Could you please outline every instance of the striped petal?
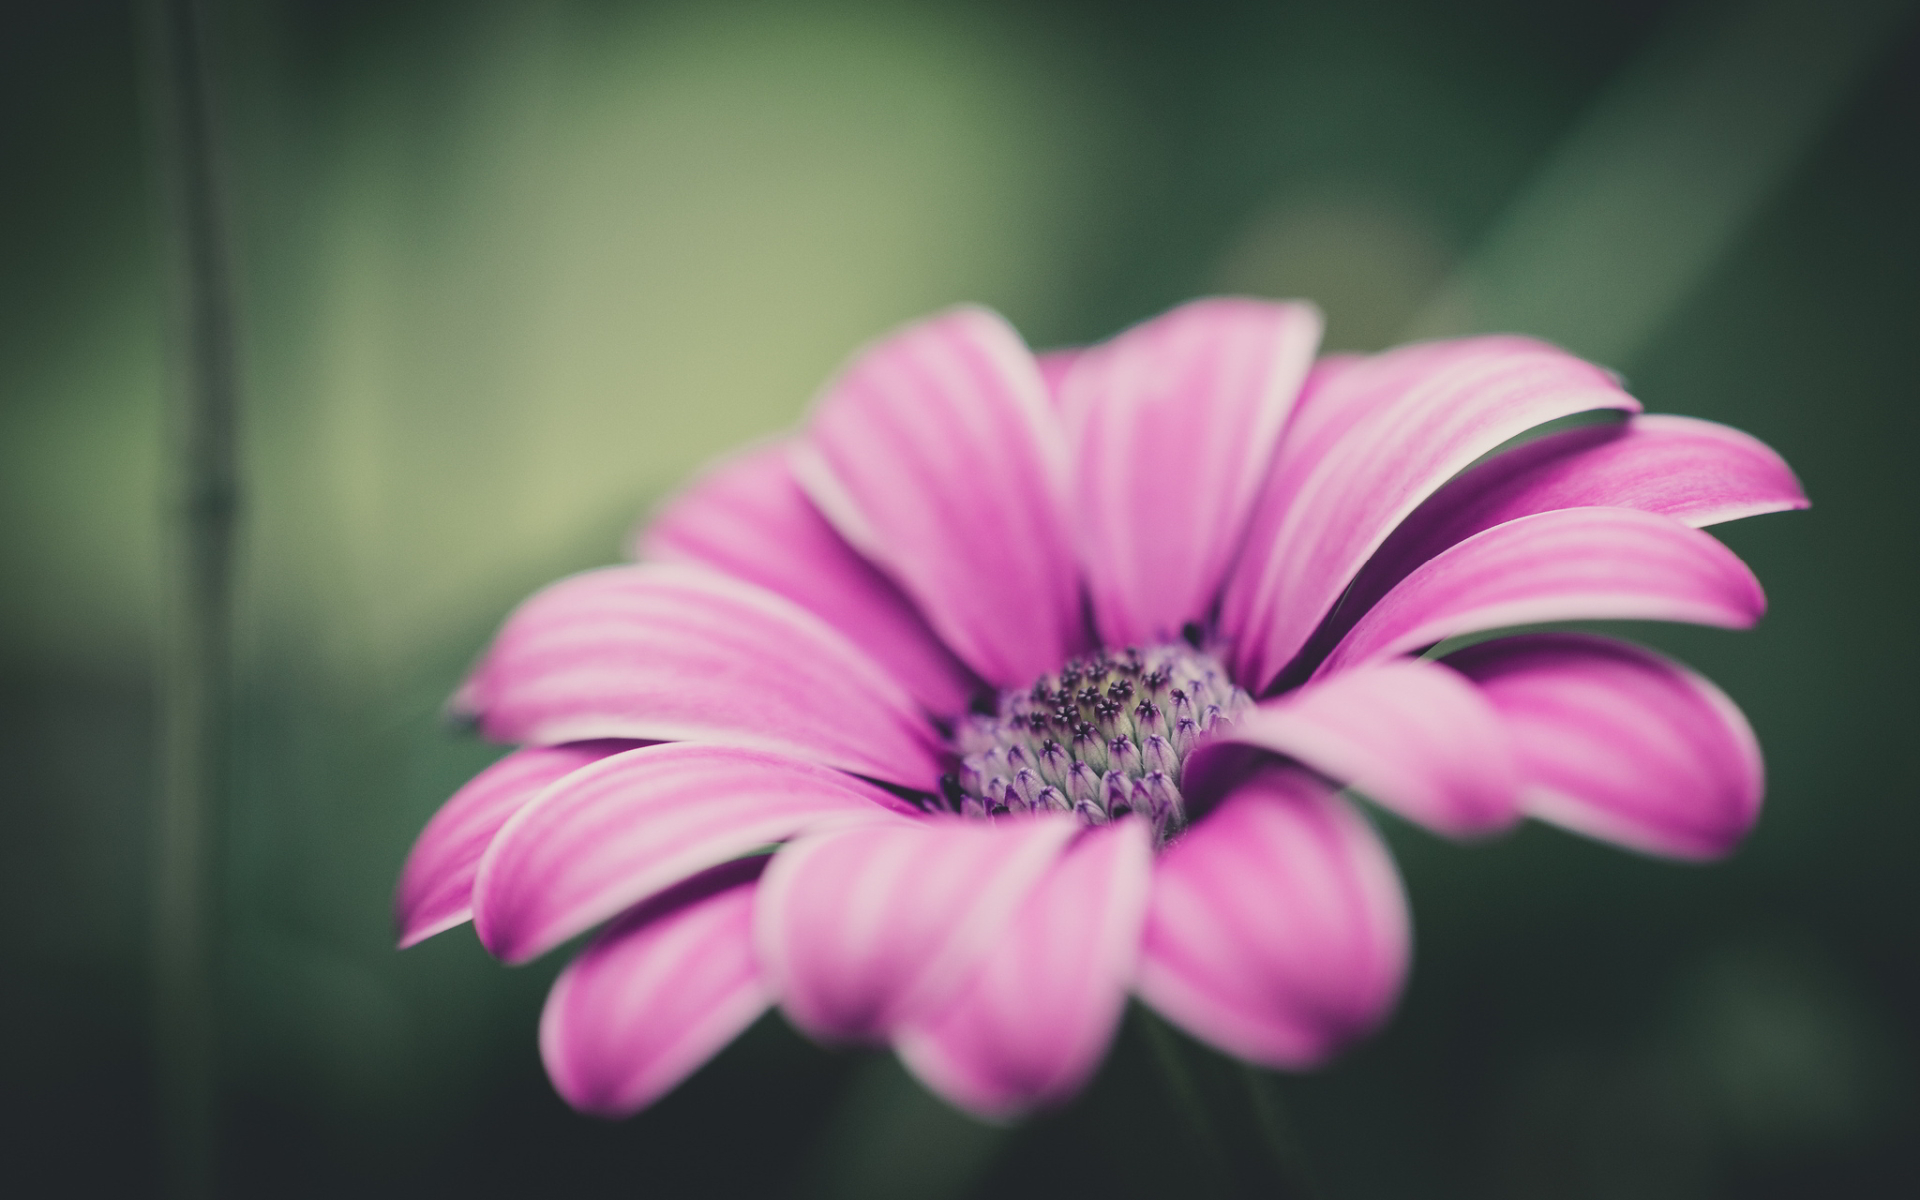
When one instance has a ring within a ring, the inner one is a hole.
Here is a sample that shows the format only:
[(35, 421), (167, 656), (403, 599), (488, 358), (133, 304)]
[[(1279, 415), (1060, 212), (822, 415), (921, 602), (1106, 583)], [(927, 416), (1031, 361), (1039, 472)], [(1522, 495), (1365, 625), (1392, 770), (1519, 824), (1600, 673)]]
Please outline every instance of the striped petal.
[(1419, 567), (1362, 617), (1317, 670), (1318, 676), (1437, 643), (1451, 636), (1504, 627), (1580, 619), (1645, 619), (1739, 628), (1751, 626), (1764, 612), (1765, 597), (1756, 578), (1740, 559), (1710, 535), (1661, 516), (1627, 509), (1579, 508), (1542, 513), (1517, 519), (1469, 538)]
[(900, 1024), (945, 1004), (1004, 940), (1020, 907), (1080, 826), (1071, 816), (1056, 814), (995, 822), (939, 817), (866, 826), (797, 841), (778, 854), (763, 880), (755, 923), (760, 960), (785, 1012), (803, 1031), (831, 1040), (885, 1040)]
[(1065, 502), (1068, 462), (1065, 438), (1032, 355), (1004, 319), (984, 309), (962, 307), (908, 328), (865, 350), (825, 392), (793, 460), (796, 475), (820, 509), (848, 541), (896, 580), (951, 649), (991, 684), (1018, 687), (1055, 668), (1086, 645)]
[(462, 786), (429, 821), (409, 853), (396, 888), (395, 921), (402, 949), (471, 919), (471, 892), (479, 861), (502, 825), (550, 784), (597, 760), (637, 746), (635, 742), (611, 740), (519, 749), (507, 755)]
[(1714, 422), (1673, 415), (1643, 414), (1621, 423), (1572, 429), (1538, 439), (1487, 461), (1450, 482), (1404, 529), (1426, 543), (1442, 541), (1435, 552), (1478, 531), (1522, 516), (1562, 508), (1596, 506), (1631, 508), (1665, 515), (1695, 528), (1766, 513), (1805, 508), (1809, 503), (1795, 475), (1775, 451), (1751, 435)]
[(1105, 645), (1144, 645), (1176, 639), (1184, 624), (1206, 617), (1245, 530), (1247, 516), (1320, 339), (1323, 321), (1312, 305), (1237, 299), (1213, 299), (1189, 303), (1079, 355), (1062, 384), (1061, 403), (1074, 453), (1073, 492), (1081, 557), (1097, 626)]
[(1398, 995), (1409, 957), (1409, 925), (1405, 898), (1387, 852), (1367, 823), (1324, 784), (1296, 769), (1270, 768), (1252, 778), (1165, 851), (1157, 862), (1136, 989), (1146, 1002), (1190, 1033), (1240, 1058), (1275, 1067), (1300, 1068), (1316, 1064), (1380, 1023)]
[(1029, 898), (972, 983), (954, 1001), (903, 1030), (894, 1041), (903, 1060), (925, 1084), (960, 1107), (989, 1118), (1006, 1119), (1041, 1105), (1058, 1103), (1078, 1091), (1102, 1059), (1119, 1021), (1138, 958), (1153, 858), (1147, 827), (1135, 819), (1082, 834)]
[(1482, 643), (1450, 655), (1446, 661), (1475, 681), (1511, 729), (1523, 780), (1523, 802), (1529, 814), (1588, 835), (1650, 853), (1692, 859), (1717, 857), (1730, 851), (1756, 820), (1765, 783), (1758, 742), (1738, 708), (1713, 684), (1685, 668), (1645, 649), (1606, 638), (1559, 633), (1510, 637)]
[(1342, 366), (1311, 393), (1285, 434), (1255, 511), (1247, 547), (1224, 596), (1221, 627), (1236, 648), (1235, 675), (1257, 695), (1286, 667), (1373, 552), (1422, 501), (1477, 458), (1531, 427), (1574, 413), (1599, 409), (1637, 410), (1638, 404), (1603, 370), (1541, 343), (1505, 335), (1411, 346)]
[(1288, 756), (1437, 832), (1461, 838), (1506, 827), (1518, 818), (1518, 779), (1507, 730), (1493, 706), (1459, 674), (1435, 663), (1402, 659), (1365, 666), (1317, 681), (1239, 715), (1222, 741), (1253, 745)]
[(696, 740), (790, 755), (924, 790), (937, 786), (940, 748), (929, 724), (909, 694), (842, 634), (790, 600), (700, 566), (644, 564), (591, 571), (557, 583), (532, 597), (512, 615), (454, 704), (476, 715), (485, 734), (497, 740), (546, 743), (613, 737), (663, 741)]
[(1315, 633), (1314, 644), (1302, 657), (1309, 667), (1394, 585), (1422, 563), (1476, 533), (1522, 516), (1564, 508), (1594, 506), (1633, 508), (1666, 516), (1697, 528), (1757, 514), (1808, 507), (1797, 478), (1778, 455), (1757, 439), (1724, 425), (1680, 416), (1642, 415), (1618, 424), (1578, 428), (1550, 435), (1501, 454), (1453, 479), (1402, 523), (1367, 564), (1340, 603), (1339, 610)]
[(1084, 351), (1084, 347), (1066, 347), (1039, 353), (1034, 357), (1048, 397), (1051, 402), (1058, 404), (1065, 381), (1075, 361)]
[(677, 1085), (747, 1027), (772, 1004), (753, 955), (751, 933), (755, 878), (765, 860), (757, 859), (716, 868), (637, 907), (600, 934), (557, 978), (544, 1007), (538, 1032), (542, 1058), (556, 1090), (574, 1108), (605, 1117), (625, 1117), (647, 1106)]
[(700, 563), (788, 598), (819, 617), (865, 651), (931, 712), (946, 715), (962, 712), (980, 683), (944, 646), (905, 596), (834, 531), (794, 480), (788, 466), (791, 449), (785, 442), (754, 450), (718, 466), (664, 508), (636, 541), (637, 556), (650, 561)]
[(898, 802), (886, 792), (827, 768), (759, 752), (691, 744), (669, 744), (628, 751), (582, 769), (549, 789), (507, 822), (482, 858), (473, 891), (476, 931), (491, 953), (511, 963), (529, 960), (692, 874), (801, 833), (837, 822), (888, 819)]

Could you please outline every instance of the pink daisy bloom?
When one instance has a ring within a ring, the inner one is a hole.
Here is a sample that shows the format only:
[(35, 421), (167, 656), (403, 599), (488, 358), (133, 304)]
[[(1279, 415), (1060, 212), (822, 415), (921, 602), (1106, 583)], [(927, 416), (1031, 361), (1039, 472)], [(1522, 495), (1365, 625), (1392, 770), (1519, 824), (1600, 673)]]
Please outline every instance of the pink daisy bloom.
[[(396, 903), (403, 946), (470, 919), (490, 952), (518, 964), (604, 925), (552, 987), (539, 1040), (554, 1085), (578, 1109), (633, 1113), (669, 1090), (771, 1006), (819, 1040), (890, 1044), (926, 1085), (968, 1111), (1002, 1118), (1073, 1095), (1103, 1057), (1130, 993), (1203, 1041), (1260, 1065), (1306, 1068), (1377, 1025), (1394, 1004), (1409, 962), (1408, 906), (1387, 850), (1346, 789), (1447, 837), (1477, 838), (1530, 816), (1648, 853), (1698, 859), (1726, 853), (1755, 821), (1763, 784), (1758, 746), (1740, 711), (1707, 680), (1639, 646), (1570, 632), (1501, 635), (1434, 658), (1426, 652), (1464, 634), (1579, 619), (1650, 619), (1746, 628), (1763, 613), (1763, 591), (1743, 562), (1699, 526), (1808, 503), (1787, 465), (1751, 436), (1697, 419), (1645, 415), (1609, 372), (1523, 337), (1481, 337), (1315, 361), (1321, 318), (1311, 306), (1219, 298), (1190, 303), (1093, 348), (1035, 356), (997, 314), (961, 307), (869, 346), (825, 390), (801, 433), (718, 466), (661, 511), (637, 539), (637, 563), (577, 574), (535, 595), (514, 613), (455, 700), (488, 737), (522, 746), (467, 784), (427, 825), (403, 870)], [(1624, 419), (1554, 431), (1487, 456), (1542, 423), (1601, 409)]]

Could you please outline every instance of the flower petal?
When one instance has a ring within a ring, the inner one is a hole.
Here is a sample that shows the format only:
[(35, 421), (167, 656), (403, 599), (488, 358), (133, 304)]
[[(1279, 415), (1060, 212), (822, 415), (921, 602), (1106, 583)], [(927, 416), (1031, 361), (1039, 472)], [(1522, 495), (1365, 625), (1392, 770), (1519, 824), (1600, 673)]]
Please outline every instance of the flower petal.
[(1235, 674), (1255, 695), (1263, 691), (1300, 649), (1364, 563), (1403, 519), (1452, 476), (1501, 443), (1543, 422), (1595, 409), (1639, 409), (1606, 371), (1531, 339), (1500, 336), (1410, 346), (1342, 367), (1314, 388), (1284, 435), (1252, 520), (1247, 550), (1230, 579), (1222, 608), (1222, 629), (1236, 646)]
[(1033, 357), (1004, 319), (982, 308), (960, 308), (910, 327), (865, 350), (826, 391), (793, 460), (795, 473), (816, 504), (847, 540), (897, 581), (954, 653), (995, 686), (1024, 686), (1084, 647), (1085, 638), (1065, 502), (1068, 457), (1063, 433)]
[(482, 858), (473, 891), (476, 931), (486, 948), (508, 962), (526, 961), (697, 872), (800, 833), (836, 822), (887, 819), (901, 802), (862, 781), (813, 764), (754, 751), (692, 744), (668, 744), (627, 751), (581, 770), (552, 787), (507, 822)]
[(605, 740), (516, 750), (479, 773), (452, 796), (428, 822), (409, 853), (395, 891), (395, 921), (402, 950), (470, 919), (473, 878), (483, 853), (506, 821), (550, 784), (595, 761), (637, 746), (632, 741)]
[(1324, 325), (1312, 305), (1222, 298), (1191, 302), (1080, 354), (1064, 381), (1060, 400), (1074, 453), (1073, 486), (1080, 552), (1098, 630), (1107, 646), (1142, 645), (1175, 639), (1185, 624), (1208, 616), (1312, 357)]
[(772, 1002), (754, 957), (751, 938), (754, 880), (765, 860), (751, 860), (717, 867), (639, 906), (602, 932), (556, 979), (542, 1013), (539, 1036), (542, 1059), (557, 1091), (574, 1108), (610, 1118), (630, 1115), (663, 1096), (752, 1023)]
[(834, 531), (792, 477), (787, 463), (792, 449), (784, 442), (754, 450), (716, 467), (663, 509), (636, 542), (637, 555), (649, 561), (700, 563), (793, 600), (860, 646), (932, 712), (949, 715), (963, 711), (980, 682), (947, 650), (906, 597)]
[(1529, 814), (1591, 836), (1652, 853), (1685, 858), (1709, 858), (1727, 853), (1756, 821), (1765, 783), (1758, 743), (1738, 707), (1708, 680), (1648, 650), (1610, 639), (1577, 634), (1557, 633), (1509, 637), (1481, 643), (1450, 655), (1446, 661), (1476, 681), (1511, 729), (1523, 779), (1523, 802)]
[(756, 931), (761, 963), (783, 1007), (797, 1026), (821, 1038), (880, 1040), (900, 1024), (947, 1001), (1005, 937), (1019, 907), (1081, 826), (1067, 814), (1051, 814), (990, 823), (949, 816), (879, 824), (799, 840), (779, 852), (762, 881)]
[(938, 783), (939, 747), (926, 719), (906, 691), (844, 636), (791, 601), (704, 567), (676, 564), (644, 564), (591, 571), (554, 584), (525, 602), (508, 621), (455, 703), (478, 716), (484, 734), (497, 740), (550, 743), (607, 737), (704, 741), (791, 755), (928, 791)]
[(1519, 517), (1561, 508), (1599, 506), (1641, 509), (1699, 527), (1762, 513), (1807, 507), (1808, 501), (1789, 467), (1763, 442), (1730, 427), (1685, 417), (1643, 414), (1620, 424), (1577, 428), (1550, 435), (1500, 454), (1451, 480), (1402, 523), (1372, 557), (1340, 602), (1339, 609), (1314, 635), (1315, 646), (1301, 656), (1309, 667), (1394, 585), (1422, 563), (1473, 534)]
[(1085, 347), (1065, 347), (1039, 353), (1034, 358), (1050, 401), (1058, 404), (1065, 379), (1070, 372), (1073, 364), (1084, 351)]
[(1432, 662), (1401, 659), (1366, 666), (1327, 677), (1239, 715), (1221, 741), (1254, 745), (1292, 757), (1320, 773), (1345, 783), (1410, 819), (1450, 836), (1472, 836), (1505, 827), (1518, 818), (1518, 779), (1508, 733), (1495, 709), (1460, 674)]
[(1765, 609), (1765, 596), (1746, 564), (1712, 536), (1661, 516), (1628, 509), (1582, 508), (1551, 511), (1517, 519), (1471, 537), (1423, 564), (1366, 613), (1320, 666), (1315, 676), (1431, 645), (1452, 636), (1509, 626), (1582, 619), (1648, 619), (1745, 629), (1756, 622)]
[(1570, 429), (1505, 452), (1448, 483), (1416, 525), (1442, 525), (1454, 534), (1446, 544), (1520, 516), (1562, 508), (1592, 506), (1623, 507), (1658, 513), (1696, 528), (1759, 514), (1807, 507), (1809, 503), (1795, 475), (1774, 450), (1749, 434), (1717, 423), (1675, 415), (1644, 414), (1619, 424)]
[(894, 1041), (904, 1062), (928, 1086), (960, 1107), (989, 1118), (1008, 1118), (1039, 1105), (1058, 1103), (1078, 1091), (1100, 1062), (1118, 1024), (1138, 957), (1153, 858), (1147, 826), (1136, 819), (1084, 833), (1031, 895), (974, 980), (955, 1000), (902, 1030)]
[(1300, 1068), (1316, 1064), (1381, 1021), (1398, 995), (1409, 957), (1409, 924), (1405, 897), (1386, 849), (1364, 820), (1321, 782), (1295, 769), (1270, 767), (1248, 781), (1163, 853), (1156, 866), (1136, 990), (1148, 1004), (1199, 1038), (1239, 1057), (1270, 1066)]

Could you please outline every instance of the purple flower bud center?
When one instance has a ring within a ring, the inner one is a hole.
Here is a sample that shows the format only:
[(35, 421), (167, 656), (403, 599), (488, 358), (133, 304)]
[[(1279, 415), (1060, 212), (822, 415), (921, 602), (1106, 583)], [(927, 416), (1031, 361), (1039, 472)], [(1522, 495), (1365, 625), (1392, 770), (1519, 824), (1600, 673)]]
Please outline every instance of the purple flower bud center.
[(1179, 788), (1182, 767), (1192, 750), (1253, 703), (1214, 657), (1183, 642), (1144, 649), (1132, 648), (1075, 659), (1027, 689), (1002, 691), (993, 714), (965, 717), (953, 735), (961, 766), (946, 791), (964, 815), (981, 818), (1042, 811), (1073, 812), (1089, 825), (1101, 825), (1131, 813), (1151, 822), (1158, 844), (1176, 835), (1186, 822), (1185, 803)]

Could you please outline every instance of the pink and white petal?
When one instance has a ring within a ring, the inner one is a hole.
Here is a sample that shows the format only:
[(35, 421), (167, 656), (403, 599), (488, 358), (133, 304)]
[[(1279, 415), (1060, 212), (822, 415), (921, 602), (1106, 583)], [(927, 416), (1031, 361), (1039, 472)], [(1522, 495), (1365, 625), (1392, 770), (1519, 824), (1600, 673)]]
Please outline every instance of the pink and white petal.
[(1561, 508), (1599, 506), (1631, 508), (1658, 513), (1695, 528), (1768, 512), (1805, 508), (1809, 504), (1794, 474), (1777, 454), (1757, 439), (1724, 425), (1678, 416), (1642, 415), (1620, 424), (1577, 428), (1550, 435), (1501, 454), (1453, 479), (1403, 522), (1368, 563), (1340, 603), (1340, 612), (1315, 635), (1315, 641), (1330, 647), (1362, 613), (1417, 566), (1475, 533), (1520, 517)]
[(1036, 363), (1049, 399), (1057, 404), (1060, 399), (1062, 388), (1075, 360), (1084, 352), (1085, 347), (1066, 347), (1043, 352), (1036, 355)]
[(1376, 1026), (1392, 1007), (1406, 973), (1410, 940), (1407, 902), (1386, 849), (1366, 821), (1318, 779), (1296, 769), (1272, 767), (1252, 777), (1162, 854), (1156, 865), (1136, 990), (1147, 1003), (1193, 1035), (1235, 1056), (1265, 1065), (1295, 1069), (1313, 1066)]
[(1451, 636), (1512, 626), (1581, 619), (1645, 619), (1737, 628), (1749, 627), (1765, 612), (1765, 594), (1745, 563), (1712, 536), (1656, 514), (1618, 508), (1578, 508), (1539, 513), (1479, 533), (1421, 565), (1361, 618), (1316, 671), (1316, 677), (1432, 645)]
[[(1322, 453), (1369, 410), (1364, 404), (1351, 403), (1353, 389), (1346, 385), (1347, 377), (1374, 365), (1374, 358), (1354, 353), (1335, 353), (1317, 357), (1306, 375), (1270, 467), (1270, 472), (1291, 468), (1296, 475), (1301, 462)], [(1262, 487), (1263, 498), (1269, 489)]]
[(605, 568), (568, 578), (536, 594), (515, 610), (454, 704), (478, 717), (482, 732), (496, 740), (550, 743), (614, 737), (664, 741), (695, 740), (790, 755), (926, 791), (938, 784), (940, 747), (930, 723), (906, 690), (840, 632), (792, 601), (703, 566), (659, 563)]
[(982, 308), (960, 308), (918, 323), (864, 350), (824, 394), (792, 458), (795, 474), (824, 515), (852, 545), (897, 581), (949, 648), (995, 686), (1024, 686), (1086, 646), (1066, 503), (1068, 456), (1064, 434), (1032, 355), (1004, 319)]
[(819, 765), (750, 750), (681, 743), (633, 749), (582, 769), (542, 793), (507, 821), (481, 860), (472, 892), (476, 932), (490, 951), (507, 962), (525, 962), (695, 873), (807, 831), (846, 822), (905, 821), (904, 804), (881, 789)]
[(718, 867), (636, 908), (601, 933), (556, 979), (543, 1010), (538, 1034), (542, 1058), (555, 1089), (575, 1109), (609, 1118), (629, 1116), (662, 1097), (753, 1023), (772, 1003), (753, 954), (751, 931), (756, 876), (762, 864), (757, 860)]
[(1004, 939), (1027, 894), (1039, 883), (1081, 825), (1065, 813), (987, 822), (948, 817), (870, 825), (797, 840), (778, 853), (762, 880), (755, 931), (762, 966), (785, 1012), (800, 1029), (826, 1040), (885, 1040), (903, 1023), (945, 1004)]
[(1248, 515), (1317, 347), (1324, 323), (1318, 311), (1308, 304), (1219, 297), (1188, 303), (1080, 354), (1063, 383), (1061, 404), (1074, 456), (1073, 485), (1079, 549), (1098, 629), (1106, 645), (1138, 645), (1173, 640), (1186, 623), (1207, 617), (1246, 528)]
[(1511, 729), (1523, 779), (1523, 802), (1529, 814), (1591, 836), (1654, 854), (1693, 859), (1717, 857), (1730, 851), (1756, 821), (1765, 784), (1759, 745), (1740, 710), (1712, 683), (1682, 666), (1642, 648), (1606, 638), (1558, 633), (1516, 636), (1482, 643), (1450, 655), (1446, 661), (1476, 681)]
[(1229, 582), (1222, 608), (1222, 630), (1236, 646), (1235, 675), (1257, 695), (1288, 665), (1370, 556), (1402, 520), (1451, 477), (1500, 444), (1541, 423), (1582, 411), (1639, 408), (1607, 372), (1554, 348), (1523, 338), (1500, 336), (1409, 346), (1343, 368), (1326, 380), (1286, 432), (1257, 505), (1248, 545)]
[(1469, 837), (1504, 828), (1519, 818), (1519, 781), (1508, 731), (1493, 706), (1462, 675), (1435, 662), (1401, 659), (1363, 666), (1327, 677), (1239, 715), (1221, 742), (1250, 744), (1291, 757), (1325, 776), (1341, 781), (1409, 819), (1449, 836)]
[(988, 1119), (1004, 1119), (1067, 1099), (1081, 1088), (1100, 1062), (1118, 1024), (1137, 963), (1153, 862), (1150, 838), (1142, 821), (1125, 820), (1081, 835), (1029, 897), (1002, 941), (993, 949), (975, 979), (954, 1000), (896, 1033), (895, 1046), (907, 1067), (931, 1089), (958, 1106)]
[(409, 853), (395, 891), (395, 922), (402, 950), (471, 919), (471, 891), (479, 860), (504, 823), (548, 786), (590, 763), (639, 745), (631, 741), (608, 740), (515, 750), (476, 775), (457, 791), (428, 822)]
[(785, 597), (816, 615), (867, 652), (930, 711), (947, 716), (963, 711), (980, 682), (942, 643), (899, 589), (846, 543), (812, 504), (788, 468), (791, 446), (785, 441), (750, 451), (717, 466), (665, 507), (636, 540), (635, 555), (648, 561), (702, 564)]
[(1770, 512), (1807, 508), (1809, 502), (1795, 474), (1773, 449), (1747, 433), (1718, 423), (1675, 415), (1642, 413), (1621, 424), (1568, 430), (1518, 447), (1455, 479), (1436, 497), (1435, 518), (1446, 514), (1450, 528), (1463, 530), (1452, 541), (1514, 518), (1560, 508), (1592, 506), (1623, 507), (1658, 513), (1696, 528)]

